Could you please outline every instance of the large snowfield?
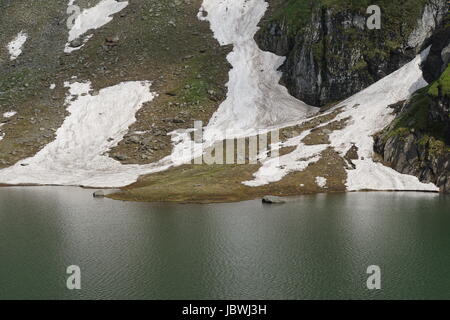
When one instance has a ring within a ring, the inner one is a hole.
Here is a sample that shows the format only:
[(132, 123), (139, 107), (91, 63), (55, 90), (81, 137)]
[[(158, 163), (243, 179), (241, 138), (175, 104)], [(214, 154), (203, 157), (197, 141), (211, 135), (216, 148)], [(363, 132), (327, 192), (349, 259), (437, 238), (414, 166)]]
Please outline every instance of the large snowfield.
[(282, 73), (277, 70), (283, 63), (285, 58), (260, 50), (254, 38), (258, 28), (258, 24), (268, 7), (267, 2), (260, 0), (205, 0), (199, 14), (200, 19), (209, 21), (215, 37), (222, 46), (232, 44), (234, 49), (228, 56), (228, 60), (233, 67), (229, 74), (229, 78), (227, 99), (220, 105), (205, 131), (205, 140), (214, 140), (223, 138), (224, 131), (228, 131), (227, 138), (244, 136), (254, 134), (255, 130), (262, 129), (283, 124), (290, 121), (303, 119), (317, 112), (317, 108), (311, 107), (289, 95), (287, 89), (279, 84)]
[[(321, 127), (325, 127), (331, 122), (350, 118), (344, 129), (331, 132), (330, 136), (331, 146), (343, 157), (352, 146), (357, 146), (359, 159), (352, 162), (357, 166), (352, 170), (347, 170), (347, 190), (351, 191), (364, 190), (407, 190), (440, 191), (435, 185), (421, 183), (416, 177), (400, 173), (373, 160), (373, 152), (374, 142), (373, 135), (380, 131), (395, 118), (389, 106), (399, 101), (406, 100), (412, 93), (429, 84), (424, 80), (420, 66), (421, 62), (428, 56), (429, 48), (412, 61), (400, 69), (357, 94), (340, 103), (328, 112), (332, 113), (336, 109), (343, 108), (343, 112), (329, 122), (322, 124)], [(311, 163), (317, 162), (320, 158), (320, 153), (330, 145), (317, 145), (309, 146), (302, 144), (301, 140), (312, 131), (308, 130), (297, 137), (288, 140), (285, 146), (297, 146), (295, 151), (277, 159), (269, 159), (255, 174), (255, 180), (244, 182), (248, 186), (258, 186), (280, 180), (290, 172), (303, 170)]]
[(13, 184), (30, 183), (35, 184), (80, 185), (104, 187), (114, 187), (134, 182), (138, 174), (135, 166), (123, 166), (118, 162), (104, 154), (121, 140), (135, 119), (134, 115), (144, 103), (152, 100), (155, 96), (150, 91), (150, 82), (126, 82), (100, 90), (97, 96), (89, 95), (90, 83), (66, 83), (70, 93), (66, 100), (70, 114), (56, 133), (56, 139), (46, 146), (33, 157), (23, 160), (11, 167), (0, 171), (0, 182)]
[[(131, 124), (136, 121), (135, 115), (144, 103), (151, 101), (156, 94), (150, 91), (151, 82), (125, 82), (103, 89), (94, 97), (90, 92), (90, 83), (66, 83), (70, 91), (65, 103), (70, 114), (59, 129), (55, 140), (46, 146), (34, 156), (0, 171), (0, 183), (17, 184), (79, 185), (95, 187), (119, 187), (135, 182), (140, 175), (164, 170), (172, 166), (189, 162), (193, 156), (187, 151), (193, 146), (187, 130), (171, 133), (175, 148), (172, 155), (156, 163), (148, 165), (122, 165), (105, 154), (122, 139)], [(233, 45), (233, 50), (227, 58), (233, 67), (229, 74), (228, 92), (226, 100), (221, 104), (206, 128), (205, 135), (205, 145), (210, 145), (213, 141), (222, 139), (227, 131), (227, 137), (241, 137), (255, 134), (255, 129), (264, 130), (284, 127), (303, 122), (317, 112), (317, 108), (309, 106), (289, 95), (286, 88), (278, 84), (281, 74), (278, 70), (285, 58), (260, 50), (253, 38), (258, 29), (257, 25), (269, 5), (263, 0), (204, 0), (198, 17), (209, 22), (216, 38), (221, 45)], [(404, 175), (373, 161), (373, 135), (394, 119), (388, 105), (408, 98), (414, 91), (428, 84), (423, 79), (419, 64), (429, 52), (426, 51), (399, 70), (336, 106), (345, 110), (334, 120), (352, 118), (344, 130), (334, 131), (330, 136), (331, 145), (342, 155), (353, 145), (358, 146), (360, 159), (355, 161), (356, 170), (348, 170), (347, 189), (351, 191), (367, 189), (378, 190), (416, 190), (439, 191), (433, 184), (422, 184), (416, 177)], [(289, 140), (285, 145), (297, 146), (296, 150), (277, 159), (268, 159), (255, 174), (254, 180), (245, 182), (248, 186), (258, 186), (279, 180), (292, 171), (304, 170), (309, 164), (320, 160), (321, 154), (329, 145), (307, 146), (300, 142), (310, 131)], [(77, 38), (90, 29), (94, 29), (108, 22), (109, 15), (120, 10), (125, 3), (112, 0), (102, 0), (103, 5), (110, 4), (109, 10), (88, 11), (82, 19), (82, 28), (69, 33), (69, 41)], [(99, 16), (88, 23), (93, 12), (98, 12)], [(201, 145), (197, 144), (194, 156), (201, 152)], [(319, 183), (324, 185), (320, 178)]]

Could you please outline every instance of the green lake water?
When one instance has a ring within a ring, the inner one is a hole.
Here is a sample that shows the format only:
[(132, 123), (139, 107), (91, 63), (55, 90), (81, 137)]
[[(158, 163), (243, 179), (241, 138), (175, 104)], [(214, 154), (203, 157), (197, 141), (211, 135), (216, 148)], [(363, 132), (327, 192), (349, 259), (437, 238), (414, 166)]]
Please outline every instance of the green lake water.
[[(282, 205), (263, 205), (259, 200), (225, 204), (196, 205), (132, 203), (92, 198), (93, 190), (59, 187), (0, 188), (0, 299), (407, 299), (450, 299), (450, 197), (426, 193), (362, 193), (304, 196)], [(67, 290), (66, 285), (66, 267), (77, 264), (81, 270), (81, 290)], [(371, 291), (366, 288), (367, 268), (370, 264), (381, 267), (381, 290)]]

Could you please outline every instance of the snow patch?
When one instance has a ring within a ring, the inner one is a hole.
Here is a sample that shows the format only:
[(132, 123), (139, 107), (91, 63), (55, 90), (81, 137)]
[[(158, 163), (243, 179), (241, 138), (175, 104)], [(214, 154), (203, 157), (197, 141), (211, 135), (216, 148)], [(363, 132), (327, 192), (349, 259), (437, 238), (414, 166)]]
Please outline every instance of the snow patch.
[(123, 165), (119, 162), (108, 157), (106, 153), (120, 141), (126, 133), (129, 127), (135, 120), (135, 114), (145, 102), (151, 101), (155, 95), (150, 92), (150, 82), (124, 82), (114, 86), (102, 89), (95, 97), (89, 94), (91, 88), (90, 83), (76, 83), (66, 83), (70, 93), (66, 99), (67, 109), (70, 114), (56, 133), (56, 139), (46, 146), (33, 157), (20, 161), (15, 165), (0, 171), (0, 182), (11, 184), (29, 183), (42, 184), (75, 185), (83, 185), (95, 187), (117, 187), (129, 184), (135, 181), (139, 175), (163, 168), (156, 168), (152, 166)]
[(315, 181), (317, 185), (321, 188), (326, 188), (327, 180), (326, 178), (322, 177), (318, 176), (320, 177), (316, 177)]
[(352, 161), (356, 166), (356, 170), (348, 170), (347, 186), (347, 190), (351, 191), (372, 190), (419, 191), (440, 191), (433, 183), (426, 184), (419, 181), (417, 177), (403, 174), (400, 173), (391, 168), (385, 166), (380, 163), (376, 163), (371, 160), (360, 160)]
[(27, 41), (28, 35), (22, 31), (17, 34), (17, 35), (7, 46), (10, 55), (10, 59), (11, 61), (17, 59), (18, 56), (22, 54), (22, 48), (26, 41)]
[(306, 145), (300, 141), (310, 134), (311, 130), (307, 130), (298, 136), (290, 139), (286, 142), (277, 146), (272, 145), (271, 149), (278, 149), (283, 146), (284, 147), (296, 146), (296, 149), (290, 153), (279, 157), (262, 161), (262, 166), (254, 175), (254, 179), (252, 180), (243, 182), (244, 185), (256, 187), (279, 181), (287, 175), (292, 172), (305, 170), (309, 165), (319, 161), (321, 157), (320, 154), (329, 146), (325, 145)]
[(17, 114), (17, 112), (15, 111), (11, 111), (3, 113), (3, 117), (6, 118), (10, 118)]
[(360, 160), (352, 161), (357, 168), (346, 170), (348, 176), (346, 184), (348, 191), (369, 190), (389, 190), (440, 191), (433, 183), (424, 184), (416, 177), (403, 174), (374, 161), (374, 142), (373, 135), (379, 132), (394, 120), (395, 116), (389, 106), (399, 101), (405, 100), (410, 97), (412, 93), (428, 85), (422, 75), (420, 65), (428, 55), (429, 48), (405, 66), (362, 91), (342, 102), (327, 113), (331, 113), (337, 109), (344, 109), (338, 116), (320, 126), (325, 127), (331, 122), (343, 120), (349, 118), (344, 129), (333, 131), (329, 137), (331, 145), (305, 145), (301, 142), (312, 130), (307, 130), (298, 136), (290, 139), (283, 145), (288, 146), (298, 146), (294, 151), (279, 158), (265, 161), (262, 166), (254, 175), (255, 180), (242, 182), (246, 185), (255, 187), (278, 181), (288, 174), (294, 171), (302, 171), (310, 164), (320, 160), (320, 153), (331, 146), (343, 157), (352, 146), (357, 146)]
[(50, 90), (54, 90), (56, 88), (56, 84), (51, 84), (49, 88)]
[(430, 49), (428, 48), (409, 63), (400, 69), (377, 82), (371, 86), (337, 105), (335, 108), (345, 107), (343, 111), (334, 120), (338, 121), (347, 118), (351, 118), (344, 129), (332, 132), (330, 136), (331, 145), (343, 156), (354, 144), (358, 149), (359, 160), (351, 161), (356, 165), (356, 169), (347, 171), (347, 187), (348, 191), (367, 190), (397, 190), (438, 191), (439, 189), (432, 183), (426, 184), (421, 182), (416, 177), (399, 173), (378, 163), (374, 162), (374, 142), (373, 135), (379, 132), (394, 120), (395, 116), (389, 106), (399, 101), (406, 100), (416, 91), (428, 85), (423, 77), (420, 65), (428, 55)]
[(228, 91), (226, 100), (219, 107), (206, 128), (204, 138), (208, 141), (220, 140), (224, 137), (225, 131), (233, 137), (249, 136), (256, 130), (264, 129), (291, 121), (303, 119), (315, 113), (318, 110), (296, 99), (289, 94), (286, 88), (278, 84), (282, 74), (278, 70), (286, 58), (260, 50), (254, 38), (258, 28), (258, 24), (268, 7), (267, 1), (261, 0), (204, 0), (198, 16), (200, 20), (208, 20), (215, 37), (221, 45), (233, 45), (233, 52), (226, 57), (233, 67), (229, 74)]
[[(79, 16), (78, 16), (69, 32), (68, 42), (66, 44), (64, 52), (69, 53), (79, 49), (93, 36), (91, 35), (85, 37), (81, 46), (74, 48), (70, 47), (70, 42), (81, 37), (88, 31), (93, 29), (97, 29), (113, 20), (112, 15), (119, 12), (128, 6), (129, 2), (127, 1), (120, 2), (115, 0), (101, 0), (96, 6), (83, 10)], [(73, 5), (74, 1), (70, 0), (68, 5), (69, 7)]]

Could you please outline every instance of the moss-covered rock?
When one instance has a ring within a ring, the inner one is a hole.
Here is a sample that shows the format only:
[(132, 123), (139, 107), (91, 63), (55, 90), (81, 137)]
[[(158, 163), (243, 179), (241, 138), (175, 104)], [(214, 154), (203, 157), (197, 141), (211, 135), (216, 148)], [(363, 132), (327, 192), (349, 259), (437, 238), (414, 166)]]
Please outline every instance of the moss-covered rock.
[(450, 97), (450, 66), (449, 68), (448, 66), (439, 79), (434, 82), (430, 87), (428, 91), (429, 95), (434, 96), (432, 97), (439, 98)]

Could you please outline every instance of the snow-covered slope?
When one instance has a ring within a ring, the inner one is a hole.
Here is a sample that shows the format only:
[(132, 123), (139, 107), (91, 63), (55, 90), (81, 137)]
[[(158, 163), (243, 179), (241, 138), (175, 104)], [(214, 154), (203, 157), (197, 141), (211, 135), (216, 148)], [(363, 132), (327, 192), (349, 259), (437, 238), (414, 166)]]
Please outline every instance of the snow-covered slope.
[[(193, 145), (190, 139), (189, 130), (172, 133), (175, 148), (172, 156), (150, 165), (123, 165), (105, 154), (121, 140), (135, 119), (135, 115), (144, 103), (151, 101), (155, 94), (150, 92), (150, 82), (122, 82), (121, 84), (99, 90), (98, 96), (90, 94), (90, 83), (67, 83), (70, 93), (65, 102), (70, 114), (58, 130), (56, 139), (33, 157), (21, 161), (9, 168), (0, 170), (0, 183), (18, 184), (23, 183), (72, 185), (82, 185), (96, 187), (119, 187), (132, 183), (141, 175), (163, 170), (175, 165), (186, 163), (201, 152), (201, 144), (195, 144), (195, 154), (191, 153)], [(268, 7), (264, 0), (204, 0), (198, 18), (209, 21), (216, 38), (223, 45), (233, 44), (233, 52), (227, 57), (233, 68), (230, 72), (227, 98), (220, 106), (208, 125), (204, 136), (206, 145), (224, 137), (253, 135), (256, 129), (265, 130), (301, 123), (316, 112), (316, 108), (307, 105), (289, 95), (286, 88), (278, 84), (281, 74), (276, 70), (283, 62), (283, 58), (260, 50), (253, 39), (259, 22)], [(318, 161), (326, 148), (332, 147), (343, 156), (352, 145), (357, 146), (360, 159), (355, 161), (356, 170), (347, 170), (348, 175), (347, 186), (349, 190), (373, 189), (418, 190), (437, 191), (435, 186), (420, 183), (417, 178), (400, 174), (373, 161), (373, 136), (394, 118), (387, 105), (407, 98), (411, 93), (427, 84), (424, 80), (419, 65), (428, 52), (425, 52), (401, 69), (335, 107), (344, 109), (333, 121), (350, 118), (347, 127), (330, 135), (330, 144), (306, 145), (301, 141), (312, 131), (308, 130), (289, 140), (284, 146), (297, 146), (294, 151), (277, 159), (268, 159), (255, 175), (255, 179), (245, 183), (250, 186), (258, 186), (279, 180), (292, 171), (303, 171), (310, 164)], [(69, 39), (80, 36), (84, 33), (74, 33)]]
[(62, 126), (57, 130), (56, 139), (31, 158), (25, 159), (11, 167), (0, 171), (0, 179), (1, 183), (18, 184), (24, 183), (70, 185), (82, 185), (104, 187), (115, 187), (132, 183), (142, 171), (136, 166), (125, 166), (104, 154), (121, 140), (128, 130), (129, 125), (135, 121), (135, 114), (144, 103), (152, 100), (154, 96), (150, 91), (150, 82), (125, 82), (99, 91), (98, 95), (89, 95), (90, 83), (80, 83), (76, 82), (71, 84), (67, 83), (70, 93), (66, 101), (70, 115), (66, 118)]
[(320, 158), (320, 153), (331, 146), (343, 157), (352, 146), (356, 146), (358, 150), (359, 160), (352, 161), (357, 168), (347, 171), (347, 190), (351, 191), (364, 190), (411, 190), (440, 191), (435, 185), (421, 183), (416, 177), (400, 173), (379, 163), (374, 162), (373, 157), (373, 135), (380, 131), (395, 118), (389, 105), (406, 99), (414, 92), (428, 84), (423, 78), (420, 65), (429, 53), (429, 48), (408, 64), (397, 71), (357, 94), (342, 102), (333, 108), (330, 112), (343, 107), (343, 111), (337, 117), (322, 125), (324, 127), (332, 121), (337, 121), (349, 118), (350, 119), (344, 129), (335, 131), (330, 134), (331, 145), (323, 145), (307, 146), (300, 142), (312, 131), (308, 130), (297, 137), (291, 139), (284, 145), (289, 146), (297, 146), (296, 150), (281, 157), (279, 161), (275, 159), (268, 160), (255, 175), (255, 180), (244, 182), (250, 186), (258, 186), (281, 180), (285, 176), (291, 172), (304, 170), (311, 163), (317, 162)]
[(339, 104), (337, 108), (345, 106), (345, 111), (338, 116), (337, 120), (351, 118), (349, 124), (342, 130), (333, 132), (330, 136), (331, 144), (342, 156), (353, 144), (358, 148), (359, 160), (353, 161), (357, 168), (353, 170), (347, 170), (348, 177), (347, 186), (350, 191), (369, 189), (374, 190), (416, 190), (439, 191), (437, 187), (432, 184), (421, 183), (416, 177), (399, 173), (394, 170), (373, 161), (374, 143), (373, 135), (380, 131), (395, 118), (391, 110), (388, 106), (408, 98), (417, 90), (428, 85), (423, 77), (420, 65), (428, 55), (430, 49), (428, 48), (419, 55), (412, 61), (397, 71), (381, 80), (368, 88)]
[(254, 40), (254, 36), (258, 29), (258, 24), (268, 7), (267, 1), (262, 0), (204, 0), (199, 17), (210, 22), (214, 35), (221, 45), (233, 45), (233, 52), (229, 54), (228, 59), (233, 68), (229, 74), (229, 78), (227, 99), (222, 103), (206, 129), (205, 140), (213, 140), (223, 137), (224, 132), (228, 129), (228, 135), (235, 136), (243, 136), (247, 134), (254, 134), (254, 129), (262, 129), (292, 121), (302, 119), (316, 112), (316, 108), (311, 107), (289, 95), (286, 88), (278, 84), (282, 74), (276, 70), (283, 64), (285, 58), (260, 50)]

